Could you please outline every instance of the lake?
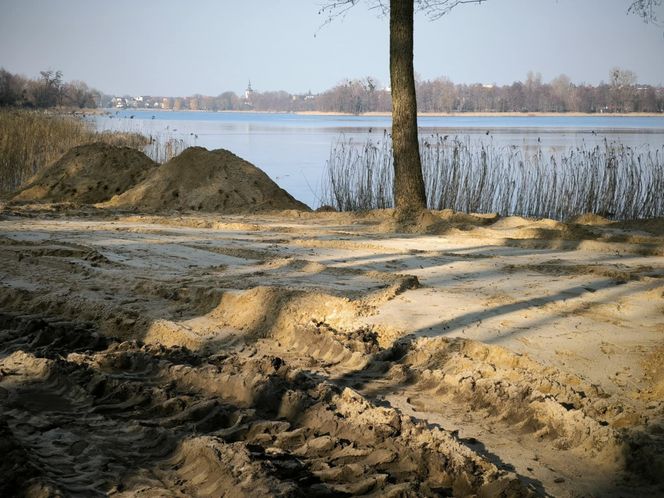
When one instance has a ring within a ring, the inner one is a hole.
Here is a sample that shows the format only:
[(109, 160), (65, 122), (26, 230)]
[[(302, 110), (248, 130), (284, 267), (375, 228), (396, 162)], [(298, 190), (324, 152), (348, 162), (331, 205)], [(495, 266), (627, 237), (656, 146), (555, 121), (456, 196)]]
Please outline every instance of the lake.
[[(154, 136), (163, 141), (170, 138), (180, 139), (189, 145), (197, 145), (210, 149), (225, 148), (261, 168), (283, 188), (300, 200), (313, 207), (320, 206), (320, 188), (332, 145), (342, 137), (361, 143), (369, 139), (382, 140), (384, 132), (391, 127), (391, 119), (385, 116), (307, 115), (276, 113), (209, 112), (136, 110), (113, 110), (108, 114), (91, 117), (98, 130), (132, 131)], [(530, 148), (541, 147), (547, 153), (582, 145), (592, 146), (605, 140), (621, 142), (632, 147), (664, 147), (664, 117), (599, 116), (570, 116), (507, 116), (503, 117), (451, 116), (445, 117), (423, 116), (418, 118), (421, 136), (438, 133), (443, 135), (458, 136), (477, 143), (490, 141), (497, 146), (515, 145)]]

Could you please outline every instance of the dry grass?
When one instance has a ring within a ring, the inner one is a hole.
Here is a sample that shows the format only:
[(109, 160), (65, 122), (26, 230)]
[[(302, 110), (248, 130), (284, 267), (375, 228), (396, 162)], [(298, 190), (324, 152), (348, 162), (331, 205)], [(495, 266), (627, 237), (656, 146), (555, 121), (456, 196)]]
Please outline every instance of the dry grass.
[[(435, 135), (421, 140), (420, 148), (429, 208), (438, 210), (449, 208), (458, 211), (544, 217), (562, 220), (584, 213), (593, 213), (614, 219), (639, 219), (664, 216), (664, 148), (629, 147), (619, 143), (604, 141), (601, 145), (575, 147), (549, 154), (541, 147), (496, 146), (492, 141), (479, 142)], [(324, 202), (344, 212), (392, 207), (392, 164), (390, 139), (387, 135), (380, 140), (358, 145), (349, 140), (339, 140), (331, 150), (324, 193)]]
[(35, 111), (13, 110), (0, 110), (0, 193), (11, 192), (40, 170), (54, 162), (74, 146), (100, 141), (109, 144), (127, 146), (142, 150), (151, 143), (149, 138), (137, 133), (115, 132), (95, 133), (89, 124), (78, 118)]
[(339, 211), (362, 211), (372, 209), (382, 209), (392, 207), (393, 203), (392, 194), (393, 174), (391, 150), (391, 143), (385, 133), (382, 140), (375, 141), (369, 140), (363, 145), (356, 144), (351, 140), (339, 139), (332, 147), (327, 165), (327, 177), (324, 181), (322, 192), (323, 204), (333, 205)]
[[(161, 163), (167, 162), (177, 156), (191, 145), (183, 139), (170, 137), (170, 138), (157, 135), (150, 135), (148, 144), (141, 149), (149, 157), (156, 162)], [(110, 132), (103, 132), (106, 133), (112, 133)]]

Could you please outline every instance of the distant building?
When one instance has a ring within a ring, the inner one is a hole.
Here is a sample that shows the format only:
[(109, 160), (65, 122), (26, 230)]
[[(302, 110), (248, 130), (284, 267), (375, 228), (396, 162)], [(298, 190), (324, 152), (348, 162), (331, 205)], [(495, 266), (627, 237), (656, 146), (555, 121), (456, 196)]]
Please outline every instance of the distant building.
[(253, 100), (252, 100), (254, 93), (254, 91), (251, 85), (251, 81), (249, 79), (248, 84), (244, 94), (243, 104), (246, 108), (253, 109)]
[(121, 97), (114, 97), (111, 101), (112, 108), (113, 107), (119, 109), (126, 108), (127, 106), (127, 102), (125, 98)]

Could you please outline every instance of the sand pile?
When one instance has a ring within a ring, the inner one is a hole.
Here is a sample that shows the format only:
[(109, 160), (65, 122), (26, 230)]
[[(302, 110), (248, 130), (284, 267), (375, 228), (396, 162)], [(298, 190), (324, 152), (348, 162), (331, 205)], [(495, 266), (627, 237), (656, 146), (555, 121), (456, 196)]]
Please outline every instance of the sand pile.
[(120, 147), (99, 143), (93, 143), (72, 148), (59, 160), (32, 178), (27, 186), (21, 190), (13, 197), (12, 201), (25, 202), (69, 202), (87, 204), (103, 202), (141, 182), (157, 164), (140, 151), (127, 147)]
[(144, 211), (179, 210), (188, 210), (233, 213), (293, 209), (308, 210), (307, 206), (295, 199), (275, 183), (260, 169), (230, 152), (222, 149), (209, 151), (201, 147), (190, 147), (178, 156), (153, 171), (151, 175), (142, 182), (129, 190), (115, 197), (105, 205), (109, 207), (132, 208)]
[(600, 225), (602, 226), (611, 224), (611, 221), (604, 217), (597, 214), (591, 213), (586, 213), (572, 218), (569, 222), (572, 223), (582, 225)]

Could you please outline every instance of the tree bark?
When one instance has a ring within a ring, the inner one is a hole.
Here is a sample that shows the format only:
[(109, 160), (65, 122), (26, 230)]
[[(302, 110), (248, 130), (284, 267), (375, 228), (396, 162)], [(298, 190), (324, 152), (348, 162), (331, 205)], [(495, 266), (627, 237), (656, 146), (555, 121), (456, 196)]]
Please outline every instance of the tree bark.
[(394, 168), (394, 201), (397, 212), (411, 215), (426, 209), (426, 201), (419, 149), (417, 122), (417, 110), (413, 61), (414, 4), (414, 0), (390, 0), (390, 66), (392, 109), (392, 136)]

